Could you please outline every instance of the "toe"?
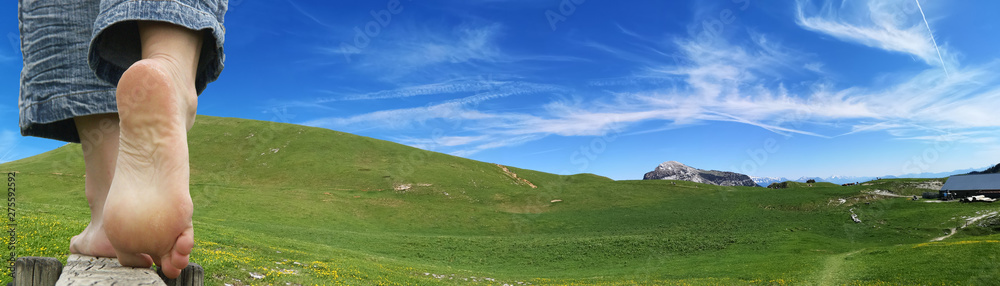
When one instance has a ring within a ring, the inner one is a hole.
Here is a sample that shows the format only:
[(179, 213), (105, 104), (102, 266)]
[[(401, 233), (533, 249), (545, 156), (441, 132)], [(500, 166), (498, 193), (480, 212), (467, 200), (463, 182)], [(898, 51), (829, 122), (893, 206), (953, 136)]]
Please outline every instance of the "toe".
[(153, 262), (150, 256), (143, 254), (125, 253), (116, 251), (117, 257), (121, 265), (131, 267), (147, 268), (152, 266)]
[(193, 228), (188, 228), (181, 233), (178, 237), (173, 248), (169, 253), (161, 257), (159, 265), (165, 277), (173, 279), (179, 276), (181, 272), (189, 263), (189, 256), (193, 247)]
[(159, 265), (162, 272), (166, 277), (172, 279), (176, 279), (180, 274), (182, 268), (175, 267), (173, 263), (174, 259), (172, 258), (173, 254), (168, 254), (161, 257)]
[(175, 268), (182, 269), (188, 265), (189, 261), (189, 256), (193, 248), (194, 241), (193, 238), (193, 228), (189, 228), (181, 233), (176, 242), (173, 249), (171, 250), (170, 257), (172, 258), (171, 262)]

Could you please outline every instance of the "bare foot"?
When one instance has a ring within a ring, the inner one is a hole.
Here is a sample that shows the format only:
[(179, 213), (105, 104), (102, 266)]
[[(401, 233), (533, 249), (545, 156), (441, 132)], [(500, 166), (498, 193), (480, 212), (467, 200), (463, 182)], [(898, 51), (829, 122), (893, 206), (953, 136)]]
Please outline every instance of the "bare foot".
[(91, 221), (81, 233), (70, 240), (70, 253), (102, 257), (115, 257), (116, 254), (113, 247), (103, 230), (103, 211), (108, 192), (113, 179), (114, 170), (118, 152), (119, 136), (119, 122), (117, 114), (100, 114), (75, 117), (74, 121), (80, 138), (86, 167), (85, 192), (91, 214)]
[(72, 237), (70, 241), (70, 252), (74, 254), (80, 254), (101, 257), (117, 257), (114, 248), (101, 227), (102, 223), (95, 223), (92, 221), (81, 234)]
[(189, 192), (189, 162), (186, 132), (193, 123), (197, 100), (193, 80), (181, 73), (176, 60), (164, 55), (155, 55), (134, 63), (123, 75), (116, 90), (120, 121), (120, 142), (114, 176), (103, 212), (105, 232), (122, 266), (149, 267), (155, 262), (167, 277), (176, 278), (187, 264), (193, 247), (192, 202)]

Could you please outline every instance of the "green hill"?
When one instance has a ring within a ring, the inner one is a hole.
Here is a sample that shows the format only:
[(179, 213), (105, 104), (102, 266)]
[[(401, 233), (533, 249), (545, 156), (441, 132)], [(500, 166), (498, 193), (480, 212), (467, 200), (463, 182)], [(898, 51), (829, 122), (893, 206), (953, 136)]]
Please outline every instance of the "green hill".
[[(992, 223), (977, 225), (941, 242), (927, 243), (970, 217), (998, 209), (992, 204), (927, 203), (868, 194), (882, 185), (842, 187), (831, 184), (793, 185), (781, 190), (745, 187), (723, 187), (679, 181), (616, 181), (590, 174), (564, 176), (475, 161), (325, 129), (251, 120), (200, 116), (189, 135), (192, 170), (191, 193), (195, 203), (196, 249), (191, 258), (205, 267), (210, 284), (392, 285), (459, 284), (495, 285), (525, 283), (540, 285), (729, 284), (984, 284), (1000, 275), (996, 262), (999, 238)], [(66, 257), (68, 238), (83, 229), (88, 219), (83, 190), (83, 166), (80, 145), (70, 144), (44, 154), (0, 165), (0, 171), (17, 171), (18, 255)], [(863, 223), (850, 221), (851, 211), (859, 215)], [(255, 280), (250, 273), (265, 275)]]

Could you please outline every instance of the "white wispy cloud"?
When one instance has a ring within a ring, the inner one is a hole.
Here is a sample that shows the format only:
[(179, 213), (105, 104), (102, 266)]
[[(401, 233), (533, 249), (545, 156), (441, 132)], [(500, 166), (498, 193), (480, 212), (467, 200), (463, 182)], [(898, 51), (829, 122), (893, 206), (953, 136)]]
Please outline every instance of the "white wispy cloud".
[(449, 35), (444, 35), (429, 33), (424, 35), (425, 37), (412, 43), (407, 52), (401, 54), (399, 58), (405, 65), (422, 66), (441, 63), (460, 63), (474, 61), (494, 62), (502, 58), (499, 50), (494, 43), (502, 28), (498, 23), (477, 27), (464, 25), (456, 27)]
[[(386, 110), (345, 117), (332, 117), (305, 122), (306, 125), (339, 128), (347, 126), (372, 125), (390, 129), (407, 128), (433, 121), (457, 122), (479, 135), (454, 138), (463, 140), (438, 140), (402, 138), (398, 141), (424, 148), (457, 147), (453, 154), (470, 155), (484, 150), (517, 144), (550, 136), (599, 136), (621, 131), (633, 125), (649, 121), (660, 121), (683, 125), (706, 121), (737, 122), (755, 126), (781, 134), (797, 134), (823, 137), (824, 135), (775, 124), (790, 120), (784, 115), (802, 113), (808, 116), (844, 117), (871, 115), (864, 107), (843, 98), (842, 94), (822, 92), (808, 100), (789, 95), (782, 87), (773, 91), (758, 84), (760, 74), (773, 74), (783, 69), (797, 68), (787, 62), (803, 57), (760, 34), (754, 34), (750, 45), (743, 47), (730, 45), (723, 41), (704, 43), (691, 40), (679, 40), (674, 43), (684, 61), (645, 61), (660, 62), (659, 66), (648, 65), (636, 78), (672, 78), (669, 85), (646, 92), (620, 92), (609, 98), (583, 100), (579, 97), (549, 101), (538, 113), (501, 113), (476, 110), (469, 104), (514, 95), (533, 93), (573, 92), (571, 88), (562, 89), (541, 85), (517, 84), (492, 84), (494, 91), (427, 106)], [(432, 84), (397, 90), (384, 91), (359, 98), (380, 98), (421, 94), (413, 91), (444, 92), (458, 90), (468, 92), (483, 85), (465, 84), (458, 86), (446, 84)], [(593, 44), (595, 49), (622, 55), (620, 50)], [(628, 90), (632, 78), (622, 82)], [(826, 106), (821, 109), (813, 106), (816, 101)]]
[(297, 4), (292, 0), (286, 0), (287, 3), (297, 12), (307, 19), (311, 20), (314, 23), (327, 28), (334, 29), (338, 29), (339, 27), (330, 24), (325, 21), (320, 19), (320, 18), (315, 16), (302, 7)]
[(536, 135), (525, 135), (527, 136), (505, 137), (498, 137), (485, 143), (476, 145), (470, 148), (466, 148), (451, 152), (450, 153), (451, 155), (460, 156), (469, 156), (482, 151), (496, 148), (516, 146), (544, 138), (544, 136)]
[[(340, 67), (386, 83), (405, 84), (413, 93), (421, 93), (420, 89), (433, 94), (435, 85), (472, 76), (493, 74), (504, 75), (518, 74), (527, 71), (551, 68), (552, 63), (579, 62), (589, 62), (588, 58), (559, 53), (549, 54), (544, 53), (530, 54), (506, 52), (503, 47), (507, 29), (503, 23), (472, 19), (467, 19), (460, 24), (445, 26), (433, 23), (394, 22), (386, 27), (363, 48), (338, 44), (333, 46), (323, 45), (315, 47), (326, 58), (342, 59), (346, 56), (351, 61), (334, 63)], [(388, 96), (384, 94), (359, 94), (356, 99), (380, 98)], [(392, 97), (402, 95), (402, 91), (393, 91)], [(327, 62), (325, 58), (316, 62)]]
[[(433, 120), (492, 120), (505, 117), (513, 117), (480, 112), (471, 108), (482, 102), (506, 97), (557, 91), (557, 87), (546, 85), (523, 82), (499, 81), (489, 81), (489, 84), (470, 84), (463, 82), (456, 82), (451, 85), (443, 84), (436, 89), (458, 92), (472, 93), (474, 94), (425, 106), (384, 110), (345, 117), (330, 117), (311, 120), (301, 123), (305, 125), (324, 127), (336, 127), (364, 125), (371, 125), (389, 128), (403, 128)], [(386, 91), (390, 95), (397, 92), (391, 91)], [(476, 88), (467, 88), (471, 86), (476, 86)], [(407, 92), (403, 94), (412, 94)]]
[(397, 141), (404, 144), (423, 149), (430, 150), (437, 150), (443, 147), (450, 147), (466, 145), (484, 141), (490, 139), (488, 136), (481, 135), (479, 136), (440, 136), (428, 138), (417, 138), (409, 137), (397, 138)]
[(835, 37), (840, 40), (859, 44), (874, 48), (911, 55), (916, 57), (930, 65), (946, 67), (952, 65), (954, 60), (946, 51), (942, 53), (930, 33), (930, 26), (922, 16), (919, 7), (911, 0), (844, 1), (838, 5), (833, 1), (825, 0), (817, 7), (808, 0), (798, 0), (796, 10), (796, 22), (803, 28)]
[(13, 158), (20, 157), (15, 152), (24, 150), (17, 150), (18, 140), (21, 136), (17, 132), (9, 130), (2, 130), (0, 133), (0, 147), (0, 157), (0, 163), (10, 162)]
[(467, 103), (470, 101), (480, 102), (490, 99), (530, 93), (537, 93), (556, 90), (560, 88), (552, 85), (510, 80), (496, 80), (488, 78), (477, 78), (472, 79), (431, 84), (412, 87), (405, 87), (397, 89), (358, 95), (350, 95), (344, 98), (344, 100), (360, 100), (389, 99), (428, 95), (456, 94), (457, 93), (475, 93), (477, 96), (456, 99)]
[(320, 98), (315, 102), (322, 103), (340, 101), (369, 100), (393, 99), (429, 95), (435, 95), (485, 91), (497, 88), (499, 86), (507, 83), (485, 78), (462, 78), (443, 82), (400, 87), (401, 88), (365, 93), (359, 93), (341, 94), (335, 97)]
[[(531, 83), (519, 79), (491, 80), (459, 78), (367, 93), (348, 94), (325, 100), (373, 100), (444, 94), (461, 96), (424, 106), (392, 109), (312, 120), (303, 124), (331, 128), (362, 127), (392, 130), (436, 124), (461, 126), (453, 135), (428, 138), (395, 138), (404, 144), (465, 156), (491, 149), (517, 145), (551, 136), (602, 136), (610, 133), (639, 134), (679, 128), (705, 122), (735, 122), (787, 136), (840, 137), (866, 132), (885, 132), (900, 139), (928, 141), (941, 140), (940, 133), (969, 142), (990, 142), (995, 139), (990, 132), (1000, 130), (1000, 118), (990, 115), (1000, 108), (1000, 63), (988, 63), (976, 66), (958, 66), (944, 47), (939, 58), (926, 26), (917, 16), (894, 10), (899, 2), (877, 1), (836, 5), (827, 2), (817, 9), (799, 0), (796, 21), (801, 27), (846, 41), (913, 56), (933, 66), (920, 71), (899, 71), (870, 86), (845, 86), (826, 75), (825, 63), (813, 54), (789, 48), (776, 36), (745, 29), (742, 37), (702, 39), (694, 36), (637, 41), (627, 43), (583, 41), (578, 44), (629, 64), (635, 71), (622, 77), (585, 80), (581, 87)], [(413, 66), (461, 62), (510, 63), (512, 57), (491, 45), (500, 29), (496, 26), (462, 31), (451, 44), (416, 45), (402, 51), (427, 51), (427, 55), (401, 61)], [(528, 95), (548, 101), (529, 112), (480, 110), (480, 104), (492, 100), (509, 100)], [(621, 34), (631, 38), (643, 38), (639, 33), (618, 24)], [(663, 123), (664, 128), (629, 130), (649, 122)], [(791, 82), (787, 76), (807, 74), (812, 80)], [(940, 65), (954, 67), (949, 76), (940, 73)]]
[(802, 66), (807, 70), (814, 71), (812, 72), (819, 73), (823, 73), (823, 68), (824, 64), (823, 63), (815, 62), (806, 63), (806, 64)]
[[(370, 74), (387, 82), (393, 82), (418, 77), (440, 79), (460, 77), (483, 66), (488, 66), (511, 60), (511, 56), (502, 53), (498, 46), (497, 39), (502, 34), (503, 26), (497, 23), (483, 24), (462, 24), (449, 29), (393, 23), (392, 29), (386, 28), (363, 49), (348, 49), (352, 60), (347, 66), (361, 72)], [(345, 53), (338, 47), (319, 47), (319, 49), (333, 55)]]
[[(379, 111), (347, 117), (328, 118), (305, 123), (309, 125), (340, 127), (361, 124), (377, 125), (386, 128), (407, 128), (433, 120), (462, 123), (463, 129), (476, 135), (440, 138), (436, 141), (405, 138), (399, 141), (424, 148), (452, 150), (452, 154), (467, 156), (488, 149), (520, 144), (549, 136), (599, 136), (626, 129), (644, 122), (657, 121), (668, 123), (670, 128), (710, 121), (735, 122), (758, 127), (782, 135), (802, 135), (826, 138), (864, 132), (886, 131), (900, 138), (931, 141), (940, 129), (959, 130), (976, 127), (1000, 127), (1000, 121), (989, 116), (998, 107), (1000, 91), (983, 86), (995, 86), (1000, 80), (989, 71), (996, 70), (996, 64), (959, 70), (949, 80), (937, 72), (926, 70), (907, 80), (901, 80), (882, 88), (838, 87), (818, 83), (800, 93), (789, 92), (781, 83), (771, 84), (783, 70), (804, 69), (807, 57), (760, 36), (752, 36), (747, 44), (740, 46), (723, 41), (703, 42), (680, 40), (674, 42), (684, 59), (676, 65), (667, 64), (646, 68), (637, 77), (670, 77), (656, 90), (610, 92), (606, 97), (553, 100), (534, 113), (491, 112), (478, 110), (469, 104), (519, 94), (561, 92), (572, 92), (572, 88), (514, 88), (519, 91), (466, 97), (430, 106)], [(825, 134), (806, 129), (809, 123), (847, 122), (847, 133)], [(634, 81), (626, 78), (616, 84), (604, 86), (628, 90)], [(986, 133), (961, 133), (965, 140), (975, 140)]]

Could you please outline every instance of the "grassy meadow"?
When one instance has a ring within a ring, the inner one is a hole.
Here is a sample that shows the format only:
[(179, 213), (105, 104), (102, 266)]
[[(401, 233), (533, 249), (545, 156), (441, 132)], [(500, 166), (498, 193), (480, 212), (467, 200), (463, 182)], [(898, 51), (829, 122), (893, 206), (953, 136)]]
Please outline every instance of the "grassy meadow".
[[(869, 194), (876, 189), (904, 195), (918, 195), (926, 190), (915, 187), (926, 180), (910, 179), (879, 180), (848, 188), (832, 184), (791, 184), (785, 189), (716, 186), (679, 181), (616, 181), (590, 174), (563, 176), (475, 161), (325, 129), (251, 120), (201, 116), (189, 134), (196, 245), (191, 260), (204, 266), (209, 285), (673, 285), (991, 285), (1000, 278), (1000, 219), (987, 218), (940, 242), (929, 242), (964, 224), (965, 219), (1000, 209), (998, 204), (935, 203)], [(17, 172), (17, 255), (67, 258), (69, 238), (84, 229), (89, 217), (83, 190), (84, 174), (81, 145), (71, 144), (40, 155), (0, 165), (0, 172)], [(863, 222), (855, 223), (849, 218), (852, 210)]]

